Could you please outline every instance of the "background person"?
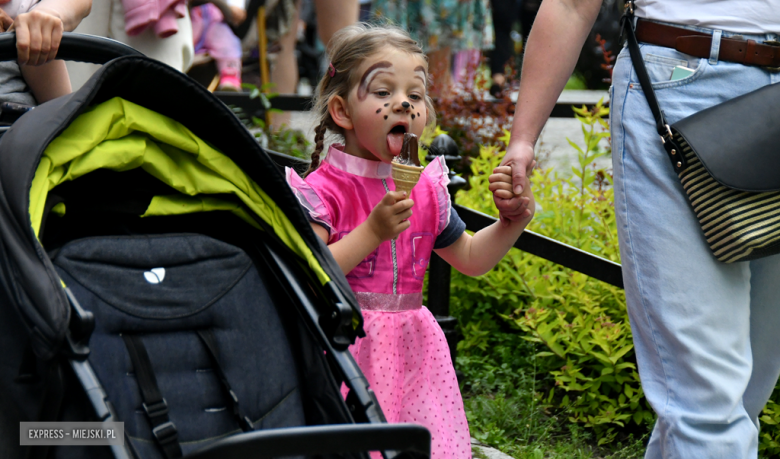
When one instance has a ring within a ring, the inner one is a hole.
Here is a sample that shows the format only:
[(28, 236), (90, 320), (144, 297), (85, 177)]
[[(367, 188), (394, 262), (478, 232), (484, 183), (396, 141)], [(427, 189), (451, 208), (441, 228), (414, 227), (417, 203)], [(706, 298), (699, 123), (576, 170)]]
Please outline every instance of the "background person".
[[(659, 139), (654, 120), (625, 48), (617, 59), (613, 73), (610, 103), (616, 212), (627, 304), (643, 391), (658, 416), (646, 453), (646, 458), (757, 458), (759, 415), (774, 388), (780, 373), (780, 287), (780, 256), (730, 264), (719, 263), (710, 252), (699, 225)], [(776, 40), (780, 31), (780, 5), (779, 1), (637, 0), (636, 17), (668, 23), (682, 36), (693, 30), (711, 35), (702, 56), (693, 56), (645, 41), (639, 44), (659, 102), (670, 124), (701, 110), (778, 81), (777, 72), (723, 59), (721, 44), (723, 38), (757, 41)], [(536, 140), (575, 64), (581, 48), (599, 11), (601, 0), (544, 0), (528, 40), (511, 140), (503, 163), (513, 167), (515, 192), (521, 191), (531, 170)], [(676, 65), (695, 69), (687, 78), (672, 81), (670, 77)]]
[(73, 30), (90, 11), (91, 0), (44, 0), (40, 2), (33, 0), (7, 0), (0, 2), (0, 31), (14, 31), (16, 35), (18, 57), (17, 62), (0, 62), (0, 101), (35, 105), (72, 92), (66, 68), (63, 61), (54, 61), (63, 32)]
[[(163, 38), (156, 34), (153, 26), (136, 35), (130, 36), (126, 31), (125, 11), (122, 0), (100, 0), (94, 2), (91, 12), (73, 32), (111, 38), (126, 44), (138, 50), (148, 57), (161, 61), (180, 71), (185, 72), (190, 68), (194, 54), (194, 47), (192, 37), (192, 28), (189, 12), (184, 8), (182, 17), (175, 19), (177, 32), (167, 37)], [(66, 62), (67, 67), (74, 90), (80, 88), (100, 66), (99, 65), (73, 62)]]

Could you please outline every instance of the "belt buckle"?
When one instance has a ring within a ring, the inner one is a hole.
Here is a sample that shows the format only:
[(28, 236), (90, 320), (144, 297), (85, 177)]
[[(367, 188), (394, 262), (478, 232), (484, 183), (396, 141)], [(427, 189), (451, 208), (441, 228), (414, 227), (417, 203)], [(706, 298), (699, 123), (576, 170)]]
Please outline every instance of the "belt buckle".
[[(780, 41), (776, 40), (768, 40), (761, 43), (763, 44), (775, 47), (780, 47)], [(773, 72), (780, 72), (780, 67), (775, 67), (765, 66), (766, 69)]]

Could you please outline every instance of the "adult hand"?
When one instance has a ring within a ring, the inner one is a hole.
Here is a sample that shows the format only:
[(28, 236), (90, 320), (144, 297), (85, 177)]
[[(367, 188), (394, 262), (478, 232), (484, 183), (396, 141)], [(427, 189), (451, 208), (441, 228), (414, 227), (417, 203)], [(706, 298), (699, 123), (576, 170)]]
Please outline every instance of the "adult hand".
[(387, 240), (394, 239), (403, 231), (407, 229), (411, 224), (408, 220), (412, 214), (411, 208), (415, 204), (412, 200), (407, 198), (407, 192), (389, 191), (383, 198), (374, 208), (366, 221), (369, 227), (379, 240), (383, 242)]
[(524, 218), (525, 208), (520, 205), (526, 182), (536, 164), (534, 160), (534, 149), (532, 144), (520, 142), (510, 144), (500, 166), (510, 166), (512, 171), (512, 181), (513, 197), (506, 199), (500, 198), (495, 200), (496, 206), (502, 218), (511, 221), (518, 221)]
[(40, 7), (18, 16), (9, 29), (16, 32), (18, 59), (19, 65), (31, 65), (35, 66), (44, 64), (52, 60), (56, 57), (64, 29), (63, 22), (59, 14), (55, 11)]

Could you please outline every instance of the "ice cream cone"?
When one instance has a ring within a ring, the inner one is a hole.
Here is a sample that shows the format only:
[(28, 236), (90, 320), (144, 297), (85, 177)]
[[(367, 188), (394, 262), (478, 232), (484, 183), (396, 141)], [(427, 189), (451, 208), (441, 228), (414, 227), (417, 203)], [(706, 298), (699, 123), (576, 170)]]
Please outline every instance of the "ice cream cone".
[(416, 185), (424, 168), (416, 166), (401, 164), (394, 162), (392, 164), (392, 175), (395, 185), (395, 191), (405, 191), (408, 197), (409, 196), (413, 187)]

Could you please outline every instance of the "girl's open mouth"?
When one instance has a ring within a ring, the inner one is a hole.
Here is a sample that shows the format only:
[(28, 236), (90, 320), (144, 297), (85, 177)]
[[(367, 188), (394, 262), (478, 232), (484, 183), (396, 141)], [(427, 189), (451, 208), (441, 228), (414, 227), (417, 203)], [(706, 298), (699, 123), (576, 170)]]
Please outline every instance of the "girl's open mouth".
[(389, 152), (394, 156), (398, 156), (400, 154), (403, 143), (404, 134), (407, 132), (407, 127), (403, 125), (398, 125), (393, 127), (387, 135), (387, 143)]

